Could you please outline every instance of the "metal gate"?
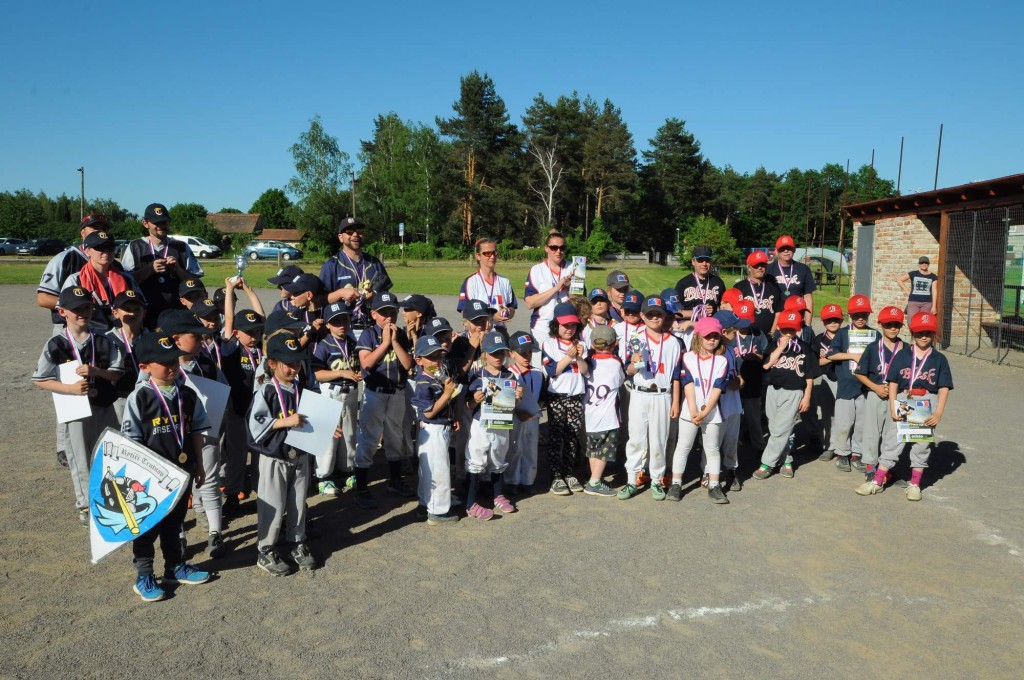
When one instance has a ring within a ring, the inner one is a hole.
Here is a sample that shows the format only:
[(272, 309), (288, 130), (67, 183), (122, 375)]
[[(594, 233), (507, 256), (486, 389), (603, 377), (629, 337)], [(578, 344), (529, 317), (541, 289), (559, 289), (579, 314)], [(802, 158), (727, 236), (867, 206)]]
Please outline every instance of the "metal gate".
[(950, 351), (1005, 364), (1024, 367), (1024, 319), (1021, 315), (1024, 287), (1024, 205), (950, 213), (945, 263), (940, 263), (943, 279), (943, 331), (942, 344)]

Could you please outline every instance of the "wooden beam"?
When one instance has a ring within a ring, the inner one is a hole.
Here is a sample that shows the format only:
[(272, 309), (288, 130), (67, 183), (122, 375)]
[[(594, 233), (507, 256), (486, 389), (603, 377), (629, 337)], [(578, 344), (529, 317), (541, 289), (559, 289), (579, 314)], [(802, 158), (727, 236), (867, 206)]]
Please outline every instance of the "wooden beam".
[(939, 312), (938, 317), (938, 337), (944, 340), (947, 348), (950, 342), (948, 335), (950, 324), (947, 316), (953, 311), (946, 309), (944, 296), (945, 292), (944, 280), (948, 271), (955, 275), (955, 269), (948, 261), (949, 223), (949, 212), (942, 212), (940, 218), (939, 253), (939, 260), (937, 269), (942, 273), (938, 277), (936, 283), (937, 308)]

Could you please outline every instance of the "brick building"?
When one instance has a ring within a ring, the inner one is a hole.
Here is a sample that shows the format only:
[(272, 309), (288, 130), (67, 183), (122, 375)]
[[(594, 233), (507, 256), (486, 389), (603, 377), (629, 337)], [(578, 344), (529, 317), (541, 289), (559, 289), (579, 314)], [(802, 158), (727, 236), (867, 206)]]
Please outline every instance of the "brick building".
[(937, 289), (940, 323), (940, 344), (950, 350), (1009, 363), (1024, 363), (1020, 350), (1024, 349), (1024, 319), (1020, 318), (1024, 284), (1021, 264), (1024, 257), (1024, 173), (1012, 176), (899, 197), (888, 198), (843, 207), (853, 222), (854, 271), (852, 285), (855, 292), (869, 295), (876, 309), (886, 305), (905, 306), (906, 296), (895, 279), (916, 269), (919, 256), (929, 256), (932, 270), (938, 276)]

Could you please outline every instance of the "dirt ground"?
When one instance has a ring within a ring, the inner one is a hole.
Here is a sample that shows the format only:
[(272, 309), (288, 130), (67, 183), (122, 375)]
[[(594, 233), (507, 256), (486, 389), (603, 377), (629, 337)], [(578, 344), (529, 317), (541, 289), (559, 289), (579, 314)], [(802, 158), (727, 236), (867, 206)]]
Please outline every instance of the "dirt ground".
[[(378, 490), (380, 510), (360, 511), (348, 492), (339, 499), (310, 498), (310, 514), (323, 536), (310, 543), (323, 568), (276, 580), (255, 568), (255, 503), (225, 531), (232, 553), (212, 564), (202, 553), (205, 537), (188, 516), (195, 562), (218, 573), (208, 585), (178, 589), (166, 602), (144, 605), (134, 593), (130, 551), (122, 548), (97, 565), (89, 564), (87, 532), (76, 522), (69, 473), (54, 463), (52, 402), (28, 381), (50, 327), (46, 315), (34, 306), (34, 286), (4, 286), (0, 300), (0, 424), (0, 678), (51, 678), (209, 676), (402, 678), (684, 676), (768, 678), (873, 677), (1021, 677), (1024, 654), (1024, 512), (1020, 407), (1024, 372), (949, 355), (956, 384), (924, 484), (924, 501), (910, 504), (897, 487), (869, 499), (854, 494), (858, 476), (804, 456), (794, 479), (749, 480), (728, 506), (713, 506), (689, 474), (690, 491), (680, 504), (653, 502), (647, 492), (628, 502), (577, 495), (566, 499), (542, 492), (522, 500), (519, 513), (487, 523), (464, 520), (453, 527), (429, 527), (414, 520), (414, 505)], [(748, 455), (742, 464), (745, 479), (757, 464)], [(437, 304), (444, 314), (455, 307), (450, 297)], [(538, 488), (548, 479), (543, 465)]]

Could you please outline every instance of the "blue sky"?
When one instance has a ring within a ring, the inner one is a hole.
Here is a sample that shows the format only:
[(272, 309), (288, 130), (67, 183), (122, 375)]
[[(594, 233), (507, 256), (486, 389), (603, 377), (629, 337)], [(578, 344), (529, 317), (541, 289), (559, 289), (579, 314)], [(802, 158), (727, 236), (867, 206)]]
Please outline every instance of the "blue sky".
[(150, 201), (203, 203), (211, 212), (227, 206), (246, 210), (266, 188), (283, 187), (294, 170), (288, 149), (316, 113), (354, 159), (360, 140), (369, 138), (374, 115), (394, 110), (404, 119), (433, 124), (434, 116), (450, 116), (460, 77), (474, 69), (490, 74), (516, 122), (538, 92), (552, 100), (575, 90), (619, 105), (640, 151), (668, 116), (684, 119), (712, 163), (743, 171), (820, 167), (827, 162), (868, 164), (874, 147), (880, 174), (896, 179), (901, 134), (906, 137), (902, 192), (932, 189), (939, 123), (945, 123), (940, 187), (1024, 172), (1019, 26), (1024, 25), (1024, 5), (1010, 2), (714, 3), (517, 2), (371, 3), (358, 7), (336, 2), (184, 2), (158, 6), (79, 2), (17, 3), (4, 10), (0, 118), (0, 190), (27, 189), (78, 195), (80, 164), (86, 166), (86, 195), (113, 199), (137, 213)]

